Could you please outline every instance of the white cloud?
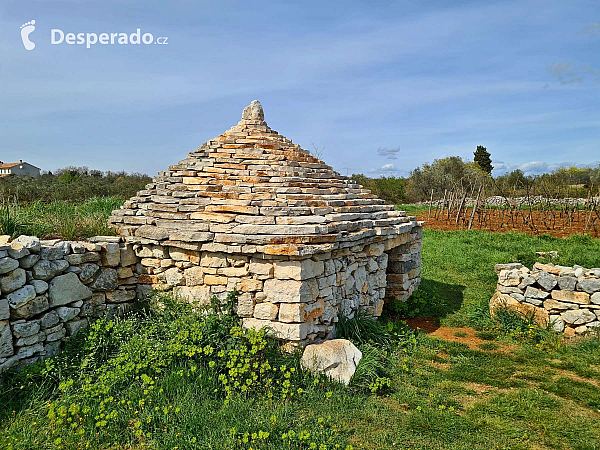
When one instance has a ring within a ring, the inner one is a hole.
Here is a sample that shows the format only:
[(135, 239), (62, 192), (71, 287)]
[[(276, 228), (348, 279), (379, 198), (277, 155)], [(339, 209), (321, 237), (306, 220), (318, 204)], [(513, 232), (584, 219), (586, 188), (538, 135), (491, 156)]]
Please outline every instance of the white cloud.
[(549, 74), (557, 79), (563, 85), (573, 83), (582, 83), (586, 77), (590, 76), (598, 81), (600, 78), (600, 71), (593, 68), (591, 66), (585, 65), (576, 66), (573, 62), (557, 62), (548, 66), (546, 69)]
[(552, 76), (558, 79), (561, 84), (565, 84), (583, 81), (583, 77), (579, 76), (576, 68), (573, 62), (557, 62), (550, 65), (546, 68), (547, 72)]
[(593, 22), (588, 24), (583, 28), (582, 32), (587, 35), (594, 37), (600, 36), (600, 22)]
[(378, 148), (377, 153), (382, 156), (385, 156), (388, 160), (393, 160), (397, 159), (396, 154), (400, 152), (401, 148), (399, 146), (395, 146), (393, 147), (382, 147)]
[(494, 175), (498, 176), (512, 171), (518, 169), (522, 171), (527, 175), (537, 175), (545, 173), (549, 173), (561, 168), (575, 167), (580, 168), (598, 167), (600, 165), (600, 161), (585, 164), (583, 163), (568, 162), (554, 163), (549, 163), (542, 161), (531, 161), (518, 165), (509, 164), (502, 161), (494, 161)]
[(498, 161), (494, 160), (493, 163), (493, 171), (494, 175), (500, 175), (505, 173), (510, 172), (515, 169), (516, 166), (506, 163), (503, 161)]
[(399, 170), (395, 165), (394, 163), (387, 163), (378, 168), (376, 168), (369, 170), (369, 173), (373, 176), (379, 176), (398, 175)]
[(542, 173), (550, 171), (554, 169), (553, 165), (547, 163), (542, 161), (531, 161), (518, 166), (519, 169), (526, 173)]

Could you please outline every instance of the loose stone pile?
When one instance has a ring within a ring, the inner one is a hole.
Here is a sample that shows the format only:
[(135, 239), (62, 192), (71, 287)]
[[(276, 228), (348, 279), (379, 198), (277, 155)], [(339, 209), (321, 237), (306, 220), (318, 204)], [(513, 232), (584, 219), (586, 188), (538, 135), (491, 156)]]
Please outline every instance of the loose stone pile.
[(422, 223), (389, 205), (268, 127), (260, 103), (255, 101), (243, 111), (242, 121), (223, 134), (207, 142), (157, 177), (119, 210), (113, 212), (110, 222), (141, 259), (139, 282), (146, 289), (172, 290), (186, 300), (207, 303), (212, 296), (223, 298), (235, 288), (240, 292), (238, 311), (246, 327), (270, 327), (282, 340), (304, 343), (332, 337), (339, 314), (350, 316), (360, 309), (376, 316), (381, 314), (385, 298), (392, 296), (405, 301), (420, 282)]
[(57, 240), (40, 241), (37, 237), (22, 236), (9, 243), (9, 236), (0, 236), (0, 373), (14, 366), (21, 367), (34, 363), (40, 358), (54, 355), (59, 351), (62, 340), (77, 333), (81, 329), (88, 326), (90, 320), (108, 314), (120, 313), (129, 308), (136, 297), (137, 273), (137, 258), (131, 245), (125, 244), (117, 237), (99, 237), (90, 242), (72, 242)]
[(584, 333), (594, 327), (600, 327), (600, 268), (588, 269), (579, 266), (569, 267), (536, 263), (531, 270), (518, 263), (496, 265), (495, 270), (498, 275), (497, 291), (490, 301), (490, 309), (492, 314), (499, 308), (503, 307), (520, 312), (525, 315), (531, 314), (539, 325), (544, 327), (550, 323), (554, 329), (571, 335)]
[[(485, 202), (489, 205), (496, 206), (506, 206), (507, 204), (517, 206), (541, 205), (542, 204), (558, 206), (573, 205), (571, 206), (580, 205), (584, 205), (590, 202), (597, 204), (600, 202), (600, 197), (582, 198), (573, 198), (569, 197), (563, 198), (548, 198), (543, 196), (515, 197), (492, 196), (487, 198)], [(475, 199), (470, 199), (471, 201), (470, 205), (475, 204), (476, 203)]]

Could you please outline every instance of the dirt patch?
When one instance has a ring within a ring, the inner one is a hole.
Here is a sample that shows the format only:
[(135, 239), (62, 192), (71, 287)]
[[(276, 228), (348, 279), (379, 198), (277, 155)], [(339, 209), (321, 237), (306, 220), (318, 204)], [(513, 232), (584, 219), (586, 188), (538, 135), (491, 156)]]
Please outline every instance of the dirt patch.
[[(426, 332), (430, 335), (451, 342), (458, 342), (467, 345), (470, 349), (482, 351), (508, 353), (511, 351), (512, 347), (495, 341), (485, 340), (475, 335), (477, 331), (471, 328), (465, 327), (447, 327), (439, 326), (436, 319), (430, 318), (415, 318), (405, 320), (409, 327), (422, 330)], [(489, 348), (492, 342), (496, 348)], [(482, 343), (484, 348), (481, 347)]]
[(437, 369), (442, 370), (448, 370), (451, 366), (451, 364), (449, 363), (444, 363), (432, 361), (431, 363), (430, 361), (431, 366)]
[(481, 394), (486, 393), (491, 391), (498, 392), (501, 390), (493, 386), (481, 383), (471, 382), (462, 382), (461, 384), (467, 389), (474, 391), (478, 394)]
[[(507, 393), (515, 388), (498, 388), (487, 384), (472, 382), (461, 382), (460, 385), (469, 390), (475, 392), (475, 394), (465, 394), (457, 396), (456, 399), (465, 410), (476, 403), (486, 400), (492, 394)], [(464, 415), (464, 411), (459, 411), (458, 415)]]
[(395, 400), (389, 397), (381, 397), (382, 402), (391, 408), (397, 411), (406, 412), (410, 409), (410, 407), (408, 403), (404, 403), (400, 404)]
[[(476, 336), (477, 331), (471, 328), (465, 327), (458, 328), (452, 327), (440, 327), (429, 334), (431, 335), (450, 342), (458, 342), (467, 345), (470, 349), (484, 351), (479, 345), (488, 344), (492, 341), (482, 339)], [(499, 348), (487, 350), (493, 352), (499, 352), (508, 350), (508, 346), (493, 341)]]
[(416, 330), (422, 330), (429, 333), (433, 332), (439, 328), (439, 325), (437, 319), (431, 318), (413, 318), (409, 319), (404, 319), (409, 327)]
[(587, 383), (592, 385), (597, 388), (599, 388), (600, 384), (597, 380), (593, 379), (587, 378), (582, 377), (572, 372), (562, 369), (555, 369), (557, 373), (553, 378), (553, 382), (554, 381), (561, 377), (565, 377), (578, 382)]

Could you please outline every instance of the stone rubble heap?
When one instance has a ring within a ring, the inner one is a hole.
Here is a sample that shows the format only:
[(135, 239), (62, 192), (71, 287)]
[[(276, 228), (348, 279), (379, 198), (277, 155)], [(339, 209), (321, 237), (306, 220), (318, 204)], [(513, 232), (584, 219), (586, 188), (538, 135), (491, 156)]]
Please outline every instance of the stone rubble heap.
[(537, 323), (543, 327), (550, 323), (556, 331), (564, 331), (567, 335), (581, 334), (595, 327), (600, 327), (600, 268), (587, 269), (579, 266), (567, 267), (550, 264), (544, 264), (537, 262), (531, 271), (520, 263), (499, 264), (494, 267), (498, 277), (497, 291), (490, 301), (490, 309), (492, 313), (498, 308), (503, 307), (520, 312), (525, 315), (532, 315)]
[(109, 221), (126, 241), (133, 245), (142, 267), (138, 282), (147, 289), (172, 290), (187, 300), (206, 304), (213, 295), (223, 299), (233, 289), (240, 291), (238, 312), (247, 327), (270, 327), (281, 339), (304, 343), (331, 337), (339, 314), (350, 316), (362, 309), (376, 316), (381, 313), (384, 298), (392, 296), (405, 301), (420, 281), (422, 223), (389, 205), (267, 126), (261, 104), (255, 100), (243, 112), (241, 121), (223, 134), (207, 142), (157, 177), (119, 210), (114, 211)]
[(58, 353), (62, 341), (88, 326), (90, 320), (106, 314), (117, 314), (129, 309), (136, 297), (137, 275), (139, 258), (135, 255), (132, 246), (124, 243), (117, 237), (97, 237), (88, 242), (73, 242), (57, 240), (40, 240), (36, 237), (21, 236), (11, 242), (8, 236), (0, 236), (0, 373), (13, 366), (22, 367), (33, 363), (42, 357), (48, 357)]
[[(588, 204), (590, 201), (596, 204), (600, 203), (600, 197), (582, 198), (573, 198), (569, 197), (561, 198), (548, 198), (543, 196), (515, 197), (491, 196), (486, 199), (486, 204), (494, 206), (506, 206), (508, 204), (521, 207), (524, 206), (545, 204), (558, 206), (571, 205), (571, 206)], [(471, 204), (475, 204), (475, 199), (471, 199)]]

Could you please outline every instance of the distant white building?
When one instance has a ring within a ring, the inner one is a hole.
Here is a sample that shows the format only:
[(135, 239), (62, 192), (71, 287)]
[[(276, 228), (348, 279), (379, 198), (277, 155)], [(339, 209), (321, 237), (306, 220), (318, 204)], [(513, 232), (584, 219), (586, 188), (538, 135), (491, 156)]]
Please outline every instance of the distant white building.
[(4, 177), (9, 175), (24, 176), (28, 176), (34, 178), (40, 177), (40, 168), (39, 168), (21, 160), (19, 162), (11, 163), (5, 163), (2, 161), (0, 161), (0, 177)]

